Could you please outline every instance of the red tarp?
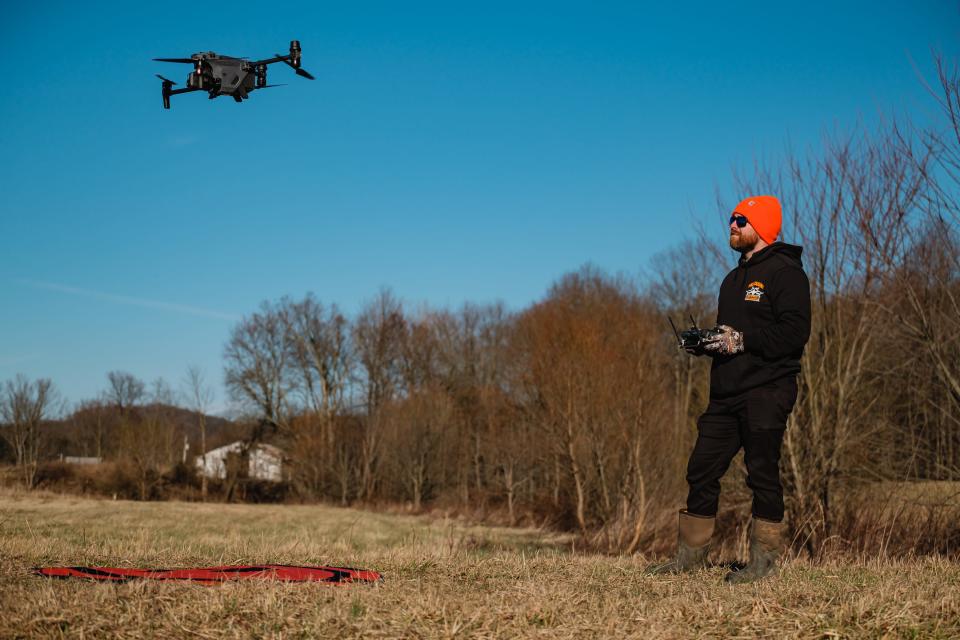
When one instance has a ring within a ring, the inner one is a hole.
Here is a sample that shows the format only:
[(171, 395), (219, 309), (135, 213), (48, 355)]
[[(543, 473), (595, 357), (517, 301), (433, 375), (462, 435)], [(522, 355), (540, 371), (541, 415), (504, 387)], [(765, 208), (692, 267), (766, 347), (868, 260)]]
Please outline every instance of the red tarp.
[(98, 567), (40, 567), (32, 569), (34, 573), (41, 576), (60, 578), (80, 578), (111, 582), (121, 582), (138, 579), (177, 581), (190, 581), (208, 584), (220, 583), (228, 581), (255, 579), (294, 582), (319, 582), (334, 583), (375, 582), (383, 579), (381, 574), (373, 571), (343, 567), (320, 566), (258, 565), (250, 566), (227, 566), (187, 569), (141, 569)]

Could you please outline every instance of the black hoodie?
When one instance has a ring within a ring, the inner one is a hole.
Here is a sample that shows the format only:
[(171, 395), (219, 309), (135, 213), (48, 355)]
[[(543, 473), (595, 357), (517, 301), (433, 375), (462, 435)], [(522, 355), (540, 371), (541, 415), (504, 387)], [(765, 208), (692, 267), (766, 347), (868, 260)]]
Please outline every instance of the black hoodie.
[(748, 261), (741, 256), (738, 265), (723, 280), (719, 294), (717, 323), (729, 326), (743, 333), (745, 352), (729, 356), (714, 356), (711, 369), (711, 396), (727, 397), (800, 372), (800, 359), (810, 333), (810, 305), (809, 282), (802, 266), (800, 246), (776, 242), (754, 253)]

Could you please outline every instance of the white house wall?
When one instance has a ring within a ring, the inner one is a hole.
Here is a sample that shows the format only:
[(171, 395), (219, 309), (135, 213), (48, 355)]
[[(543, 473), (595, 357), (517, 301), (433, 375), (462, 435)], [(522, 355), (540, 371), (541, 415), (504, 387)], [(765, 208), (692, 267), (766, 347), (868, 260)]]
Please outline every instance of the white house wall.
[[(248, 458), (249, 464), (248, 471), (249, 477), (257, 479), (277, 482), (282, 481), (282, 452), (278, 449), (269, 445), (262, 445), (252, 450)], [(195, 463), (198, 472), (210, 478), (222, 479), (226, 478), (226, 460), (228, 455), (232, 453), (239, 453), (243, 445), (239, 441), (213, 450), (207, 453), (205, 463), (203, 456), (196, 456)]]

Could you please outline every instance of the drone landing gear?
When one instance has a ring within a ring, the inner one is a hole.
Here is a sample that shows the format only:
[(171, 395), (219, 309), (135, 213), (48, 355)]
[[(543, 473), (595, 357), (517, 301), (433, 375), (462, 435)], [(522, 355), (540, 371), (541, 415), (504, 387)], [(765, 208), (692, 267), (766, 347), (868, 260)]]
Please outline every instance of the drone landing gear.
[(170, 109), (170, 97), (174, 95), (195, 91), (198, 89), (190, 87), (175, 89), (172, 88), (176, 83), (158, 74), (156, 76), (162, 80), (162, 91), (163, 105), (164, 109)]
[(158, 74), (155, 75), (162, 80), (162, 91), (163, 105), (165, 109), (170, 109), (170, 99), (172, 88), (176, 83)]

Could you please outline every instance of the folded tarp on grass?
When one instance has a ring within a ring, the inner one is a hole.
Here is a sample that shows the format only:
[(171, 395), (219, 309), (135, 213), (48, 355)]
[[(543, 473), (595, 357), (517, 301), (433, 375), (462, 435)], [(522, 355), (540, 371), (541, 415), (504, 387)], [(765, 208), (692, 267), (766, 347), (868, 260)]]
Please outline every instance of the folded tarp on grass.
[(32, 570), (37, 575), (55, 578), (77, 578), (111, 582), (122, 582), (139, 579), (173, 581), (189, 581), (210, 584), (241, 580), (268, 580), (292, 582), (314, 582), (337, 583), (372, 582), (382, 580), (381, 574), (374, 571), (344, 567), (319, 566), (263, 565), (225, 566), (185, 569), (144, 569), (101, 567), (37, 567)]

